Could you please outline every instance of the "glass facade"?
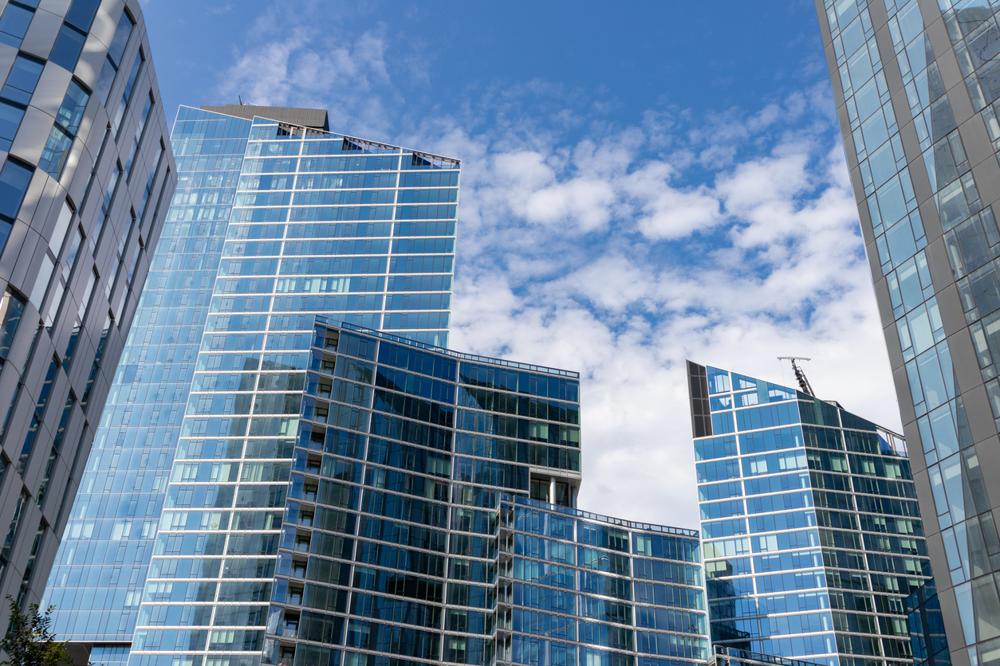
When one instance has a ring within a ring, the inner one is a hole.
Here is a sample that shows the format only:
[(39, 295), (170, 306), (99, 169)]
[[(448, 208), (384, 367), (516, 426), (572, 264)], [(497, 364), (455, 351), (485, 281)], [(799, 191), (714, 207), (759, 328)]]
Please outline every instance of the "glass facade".
[[(0, 410), (4, 415), (0, 436), (0, 599), (12, 598), (24, 605), (39, 602), (76, 494), (113, 375), (132, 324), (152, 253), (157, 246), (175, 182), (175, 162), (166, 144), (167, 129), (154, 70), (142, 56), (149, 48), (140, 6), (136, 0), (68, 0), (57, 3), (15, 0), (0, 6), (0, 266)], [(0, 605), (0, 626), (7, 626), (8, 604)], [(110, 117), (120, 114), (118, 132), (110, 130)], [(122, 177), (124, 156), (130, 157), (128, 174)], [(127, 86), (135, 93), (118, 102)]]
[(459, 354), (351, 325), (318, 324), (308, 336), (306, 352), (277, 364), (228, 367), (225, 374), (254, 380), (255, 404), (269, 407), (252, 413), (249, 424), (194, 430), (186, 417), (132, 644), (130, 664), (320, 664), (376, 664), (390, 658), (411, 662), (493, 663), (496, 620), (499, 504), (502, 492), (572, 505), (579, 482), (578, 378), (577, 374)]
[[(63, 541), (46, 590), (46, 601), (54, 606), (53, 629), (62, 640), (103, 644), (130, 641), (166, 487), (208, 311), (250, 127), (248, 120), (191, 111), (173, 124), (172, 141), (178, 169), (178, 184), (138, 306), (132, 330), (118, 366)], [(92, 663), (104, 663), (97, 653), (91, 656)]]
[[(210, 470), (211, 481), (229, 480), (229, 474), (267, 473), (286, 483), (315, 316), (396, 330), (429, 343), (445, 342), (453, 265), (458, 163), (447, 159), (326, 132), (324, 111), (313, 127), (282, 121), (308, 119), (310, 110), (236, 107), (229, 113), (181, 107), (171, 137), (179, 159), (179, 187), (169, 211), (163, 246), (154, 259), (150, 282), (137, 311), (137, 328), (130, 338), (104, 414), (80, 501), (74, 506), (68, 534), (45, 598), (57, 607), (54, 630), (63, 638), (99, 647), (90, 655), (94, 663), (120, 662), (120, 646), (131, 640), (147, 573), (159, 575), (149, 560), (159, 547), (156, 532), (170, 529), (178, 508), (190, 501), (184, 481), (202, 481), (196, 469)], [(245, 508), (269, 508), (268, 497), (239, 497)], [(224, 446), (210, 437), (251, 437), (246, 449), (227, 439)]]
[(697, 532), (616, 520), (573, 509), (580, 480), (579, 381), (576, 373), (462, 354), (353, 325), (317, 322), (301, 366), (242, 367), (232, 374), (254, 377), (256, 403), (279, 400), (284, 411), (252, 417), (248, 427), (181, 434), (128, 662), (133, 665), (186, 664), (552, 664), (673, 666), (704, 662), (708, 656), (707, 617)]
[(499, 568), (496, 663), (538, 666), (676, 666), (705, 663), (710, 655), (698, 532), (624, 521), (515, 496), (504, 496), (499, 517)]
[(1000, 123), (997, 119), (1000, 27), (996, 0), (827, 0), (816, 2), (826, 53), (895, 382), (934, 565), (939, 603), (954, 664), (1000, 663), (1000, 541), (993, 507), (1000, 505), (1000, 462), (997, 458), (1000, 391), (997, 369), (1000, 356), (1000, 231), (993, 206), (1000, 195)]
[(850, 666), (913, 663), (914, 656), (942, 650), (939, 614), (911, 644), (910, 623), (920, 621), (917, 597), (933, 593), (930, 563), (911, 470), (903, 441), (897, 436), (828, 402), (796, 390), (729, 371), (688, 363), (703, 548), (713, 643), (726, 648), (824, 664)]

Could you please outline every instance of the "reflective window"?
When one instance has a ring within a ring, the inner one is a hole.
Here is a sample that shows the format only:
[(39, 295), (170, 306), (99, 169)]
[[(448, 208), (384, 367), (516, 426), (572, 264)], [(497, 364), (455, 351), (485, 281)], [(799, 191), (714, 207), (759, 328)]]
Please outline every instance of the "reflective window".
[(34, 15), (34, 8), (38, 2), (20, 2), (16, 0), (10, 0), (0, 17), (0, 42), (19, 48)]
[(56, 179), (60, 178), (78, 129), (90, 98), (89, 92), (74, 79), (70, 83), (65, 96), (56, 116), (55, 122), (45, 146), (38, 166), (43, 169)]
[(14, 62), (3, 87), (0, 91), (0, 95), (9, 100), (25, 105), (29, 102), (37, 84), (44, 66), (43, 62), (31, 57), (19, 53)]
[[(26, 166), (9, 159), (0, 170), (0, 219), (5, 220), (11, 223), (16, 219), (23, 199), (32, 176), (32, 170)], [(4, 243), (0, 243), (1, 248)]]
[(65, 16), (65, 21), (85, 33), (89, 31), (94, 19), (97, 9), (100, 5), (100, 0), (73, 0)]
[(86, 39), (86, 35), (65, 22), (60, 28), (58, 35), (49, 56), (49, 60), (61, 66), (71, 72), (75, 70), (76, 65)]

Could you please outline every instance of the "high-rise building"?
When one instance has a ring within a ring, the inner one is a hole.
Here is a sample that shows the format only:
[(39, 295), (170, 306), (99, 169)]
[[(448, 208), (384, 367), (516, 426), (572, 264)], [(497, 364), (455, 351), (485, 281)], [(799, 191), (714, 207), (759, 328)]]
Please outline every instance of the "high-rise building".
[[(456, 218), (458, 163), (453, 160), (328, 132), (326, 111), (238, 105), (200, 109), (180, 107), (171, 137), (178, 160), (178, 187), (137, 313), (135, 326), (118, 369), (64, 543), (50, 579), (46, 600), (56, 606), (54, 629), (61, 638), (89, 647), (92, 663), (116, 663), (126, 659), (157, 530), (171, 526), (161, 521), (161, 509), (188, 501), (171, 494), (197, 464), (180, 462), (214, 455), (232, 460), (211, 466), (228, 475), (248, 474), (252, 464), (238, 462), (243, 457), (290, 457), (295, 416), (284, 417), (283, 390), (301, 391), (302, 372), (269, 373), (277, 369), (302, 370), (308, 357), (316, 314), (398, 332), (433, 344), (446, 342)], [(207, 449), (200, 438), (227, 434), (256, 436), (271, 433), (268, 440), (251, 440), (248, 451)]]
[(816, 4), (853, 186), (911, 458), (953, 664), (957, 666), (1000, 663), (1000, 547), (996, 511), (1000, 503), (1000, 372), (1000, 229), (993, 206), (1000, 195), (1000, 122), (996, 111), (1000, 104), (998, 3), (994, 0), (817, 0)]
[(696, 531), (631, 522), (507, 494), (501, 501), (500, 526), (496, 664), (551, 665), (598, 664), (640, 666), (680, 666), (706, 663), (709, 645), (698, 535)]
[(280, 364), (198, 368), (194, 378), (253, 377), (256, 405), (249, 427), (184, 428), (167, 490), (167, 497), (138, 616), (129, 663), (133, 665), (187, 664), (567, 664), (695, 664), (707, 658), (706, 614), (696, 532), (619, 521), (572, 509), (580, 481), (579, 386), (576, 373), (458, 353), (356, 326), (319, 322), (299, 360), (286, 355)]
[[(927, 595), (934, 585), (910, 466), (902, 438), (830, 402), (820, 400), (807, 393), (733, 372), (688, 362), (703, 549), (712, 639), (720, 647), (836, 666), (906, 665), (946, 651), (938, 609), (931, 602), (919, 614), (911, 596)], [(911, 641), (910, 621), (917, 636)]]
[[(38, 602), (63, 533), (113, 375), (132, 322), (152, 252), (157, 245), (175, 179), (174, 161), (166, 142), (167, 131), (139, 0), (68, 0), (61, 2), (11, 0), (0, 4), (0, 410), (4, 414), (0, 437), (0, 600), (9, 596), (24, 604)], [(7, 627), (8, 606), (0, 602), (0, 626)]]

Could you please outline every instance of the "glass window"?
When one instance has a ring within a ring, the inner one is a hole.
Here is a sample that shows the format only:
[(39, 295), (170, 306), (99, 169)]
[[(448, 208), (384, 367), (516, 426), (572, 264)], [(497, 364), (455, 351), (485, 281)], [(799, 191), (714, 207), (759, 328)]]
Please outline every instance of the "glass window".
[(6, 101), (0, 99), (0, 150), (9, 151), (24, 114), (24, 109)]
[(43, 169), (54, 178), (59, 179), (78, 129), (90, 98), (90, 93), (74, 80), (70, 83), (63, 101), (57, 113), (55, 122), (45, 146), (38, 166)]
[(56, 117), (56, 123), (66, 130), (71, 136), (75, 136), (81, 122), (90, 97), (90, 93), (76, 81), (72, 79)]
[(15, 1), (11, 1), (0, 16), (0, 42), (7, 44), (16, 48), (20, 47), (34, 14), (34, 10)]
[(23, 104), (27, 104), (30, 100), (40, 77), (44, 64), (40, 61), (22, 54), (18, 54), (9, 73), (4, 86), (0, 91), (0, 95), (9, 100)]
[(140, 49), (133, 63), (130, 71), (120, 100), (114, 116), (112, 120), (112, 129), (116, 136), (118, 133), (123, 119), (134, 91), (144, 60), (144, 52)]
[(100, 4), (100, 0), (73, 0), (65, 17), (66, 22), (84, 32), (89, 31), (95, 16), (97, 8)]
[(116, 69), (119, 66), (135, 22), (127, 10), (124, 10), (116, 28), (113, 38), (109, 47), (107, 56), (112, 62)]
[(72, 72), (74, 70), (87, 36), (65, 22), (61, 27), (49, 57), (51, 61)]
[(59, 179), (72, 145), (72, 139), (64, 134), (59, 128), (54, 126), (51, 130), (39, 162), (39, 167), (44, 170), (55, 179)]
[(0, 170), (0, 218), (13, 222), (16, 218), (32, 175), (32, 171), (28, 168), (9, 159)]
[(0, 298), (0, 335), (0, 359), (6, 359), (24, 311), (25, 303), (24, 299), (6, 290)]

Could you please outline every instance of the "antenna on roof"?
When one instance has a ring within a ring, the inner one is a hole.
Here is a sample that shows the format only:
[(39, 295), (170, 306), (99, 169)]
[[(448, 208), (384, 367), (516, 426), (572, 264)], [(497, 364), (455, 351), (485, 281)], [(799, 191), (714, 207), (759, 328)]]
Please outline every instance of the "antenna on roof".
[(797, 361), (811, 361), (810, 357), (786, 356), (778, 356), (778, 360), (789, 360), (801, 391), (811, 396), (815, 395), (811, 386), (804, 372), (799, 365)]
[(241, 95), (238, 95), (239, 106), (240, 105), (244, 105)]

